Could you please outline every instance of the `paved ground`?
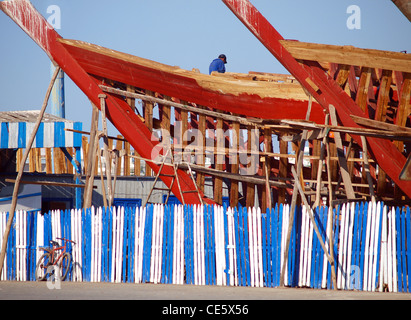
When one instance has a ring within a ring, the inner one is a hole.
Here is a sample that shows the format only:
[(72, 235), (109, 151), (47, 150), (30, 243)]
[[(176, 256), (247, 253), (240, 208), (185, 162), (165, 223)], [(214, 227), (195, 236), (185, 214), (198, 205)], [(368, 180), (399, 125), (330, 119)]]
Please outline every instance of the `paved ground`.
[(146, 284), (128, 284), (63, 282), (60, 287), (51, 287), (52, 283), (42, 282), (6, 282), (0, 282), (0, 300), (238, 300), (360, 300), (411, 300), (411, 294), (397, 293), (379, 293), (306, 289), (294, 288), (260, 288), (180, 285)]

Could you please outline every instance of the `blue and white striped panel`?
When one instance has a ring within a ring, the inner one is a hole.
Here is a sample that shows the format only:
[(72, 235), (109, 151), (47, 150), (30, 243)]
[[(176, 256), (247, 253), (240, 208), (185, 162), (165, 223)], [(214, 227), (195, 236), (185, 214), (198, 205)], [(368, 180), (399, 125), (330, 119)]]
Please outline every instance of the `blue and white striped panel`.
[[(82, 130), (82, 122), (54, 122), (52, 123), (41, 123), (37, 132), (35, 139), (33, 143), (33, 147), (39, 148), (46, 147), (44, 148), (57, 147), (81, 147), (82, 138), (80, 133), (64, 130), (67, 129)], [(10, 123), (8, 122), (2, 122), (0, 125), (0, 148), (25, 148), (35, 127), (35, 123), (17, 122)]]

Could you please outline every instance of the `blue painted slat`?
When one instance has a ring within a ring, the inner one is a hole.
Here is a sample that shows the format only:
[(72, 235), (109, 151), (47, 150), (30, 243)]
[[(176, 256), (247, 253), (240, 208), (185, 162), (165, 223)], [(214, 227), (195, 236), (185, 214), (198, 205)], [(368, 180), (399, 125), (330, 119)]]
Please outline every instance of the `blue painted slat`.
[(26, 123), (24, 122), (19, 122), (18, 125), (18, 145), (17, 143), (18, 148), (26, 148)]
[(35, 140), (36, 143), (34, 147), (34, 144), (33, 147), (39, 148), (43, 148), (44, 146), (44, 123), (42, 122), (40, 122), (38, 129), (36, 133)]
[[(364, 262), (365, 244), (366, 230), (367, 226), (368, 212), (368, 203), (366, 203), (363, 209), (362, 233), (361, 240), (360, 261), (360, 267), (361, 275), (365, 274), (364, 273)], [(364, 286), (363, 279), (362, 275), (360, 278), (360, 290), (363, 290)]]
[[(82, 145), (82, 135), (81, 133), (73, 132), (73, 147), (78, 148), (80, 148)], [(73, 129), (75, 130), (82, 131), (82, 122), (74, 122), (73, 125)]]
[(2, 122), (0, 127), (1, 133), (0, 144), (0, 148), (5, 149), (9, 147), (9, 126), (7, 122)]
[(406, 292), (411, 292), (411, 279), (410, 281), (411, 273), (411, 260), (410, 262), (411, 256), (411, 228), (410, 207), (406, 207), (406, 230), (407, 250), (406, 254), (407, 260), (407, 271), (408, 281), (407, 280), (408, 291)]
[(278, 209), (278, 217), (277, 215), (278, 226), (277, 230), (278, 230), (277, 238), (276, 251), (276, 281), (275, 286), (279, 286), (280, 284), (280, 280), (282, 264), (281, 261), (282, 261), (281, 248), (281, 241), (283, 233), (283, 215), (284, 207), (281, 203)]
[[(121, 279), (122, 277), (122, 282), (126, 282), (126, 271), (127, 265), (126, 267), (127, 259), (127, 249), (128, 229), (128, 221), (127, 217), (128, 209), (127, 211), (125, 207), (124, 209), (123, 224), (123, 230), (122, 249), (122, 274)], [(118, 208), (119, 212), (123, 208)]]
[(214, 222), (212, 214), (212, 207), (210, 206), (204, 206), (203, 208), (206, 213), (207, 211), (208, 231), (208, 263), (209, 277), (209, 281), (210, 285), (214, 285), (215, 284), (214, 263), (213, 259), (214, 253), (213, 247), (214, 231)]
[(190, 230), (189, 223), (189, 210), (184, 210), (184, 257), (186, 269), (186, 284), (191, 284), (191, 274), (190, 257), (189, 238), (189, 228)]
[(107, 236), (106, 232), (107, 232), (106, 212), (105, 207), (102, 207), (102, 236), (101, 234), (102, 239), (101, 246), (102, 250), (101, 255), (101, 279), (102, 283), (107, 281), (106, 274), (106, 264), (107, 240)]
[(243, 230), (244, 232), (242, 214), (243, 209), (240, 205), (236, 210), (236, 235), (238, 239), (236, 239), (238, 246), (238, 255), (237, 259), (239, 280), (239, 285), (244, 286), (246, 286), (245, 260), (244, 243)]
[(279, 248), (281, 242), (279, 238), (278, 237), (279, 231), (278, 233), (279, 228), (278, 213), (279, 208), (277, 203), (273, 209), (272, 207), (271, 214), (270, 222), (271, 234), (271, 250), (272, 264), (271, 268), (272, 278), (271, 287), (273, 287), (277, 286), (277, 279), (278, 275), (280, 272), (278, 268), (278, 246)]
[(66, 146), (65, 141), (65, 133), (64, 129), (65, 127), (64, 122), (55, 122), (54, 125), (54, 147), (64, 147)]
[(378, 286), (379, 276), (380, 267), (381, 247), (382, 226), (383, 210), (383, 203), (380, 208), (379, 224), (378, 235), (377, 245), (376, 262), (376, 278), (374, 279), (375, 283), (375, 288), (379, 287)]
[(210, 233), (209, 226), (209, 217), (208, 213), (207, 208), (203, 208), (203, 222), (204, 242), (204, 254), (205, 274), (205, 284), (210, 286), (211, 282), (211, 270), (210, 259), (210, 238), (209, 231)]
[(168, 276), (169, 282), (167, 283), (172, 283), (173, 281), (173, 277), (172, 279), (173, 273), (173, 253), (174, 247), (173, 243), (174, 235), (174, 216), (175, 206), (173, 203), (170, 207), (169, 216), (169, 235), (168, 233), (169, 238), (168, 255)]
[(248, 232), (249, 234), (248, 221), (248, 212), (247, 208), (243, 208), (243, 216), (244, 230), (245, 250), (246, 271), (246, 279), (247, 279), (246, 283), (247, 286), (251, 286), (251, 280), (250, 261), (250, 253), (249, 255), (250, 249), (249, 243), (248, 241), (249, 237)]
[(265, 283), (267, 287), (271, 287), (271, 246), (270, 248), (271, 240), (271, 233), (270, 222), (271, 212), (270, 208), (267, 208), (265, 215), (264, 227), (264, 231), (262, 235), (263, 238), (265, 242), (264, 245), (265, 250), (264, 252), (265, 262), (265, 266), (264, 268), (266, 276)]
[(401, 253), (402, 259), (402, 267), (403, 287), (403, 292), (407, 292), (408, 290), (407, 286), (407, 282), (406, 253), (406, 212), (404, 207), (401, 211), (401, 237), (402, 249)]

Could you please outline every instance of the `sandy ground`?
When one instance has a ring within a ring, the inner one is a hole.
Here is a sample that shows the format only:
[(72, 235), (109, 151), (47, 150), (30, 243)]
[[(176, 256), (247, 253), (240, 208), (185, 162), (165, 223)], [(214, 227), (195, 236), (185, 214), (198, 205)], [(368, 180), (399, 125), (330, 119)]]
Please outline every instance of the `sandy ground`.
[(318, 290), (299, 288), (262, 288), (207, 286), (181, 285), (147, 284), (134, 284), (90, 283), (62, 282), (60, 287), (56, 284), (44, 282), (27, 282), (5, 281), (0, 283), (0, 300), (246, 300), (369, 300), (411, 300), (411, 294), (401, 293), (388, 293), (353, 291)]

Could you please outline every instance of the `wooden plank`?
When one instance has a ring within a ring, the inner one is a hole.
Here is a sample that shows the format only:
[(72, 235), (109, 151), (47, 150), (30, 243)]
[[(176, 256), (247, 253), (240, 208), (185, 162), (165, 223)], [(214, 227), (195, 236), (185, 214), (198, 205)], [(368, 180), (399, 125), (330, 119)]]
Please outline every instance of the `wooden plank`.
[(411, 23), (411, 8), (409, 0), (392, 0), (392, 1), (405, 16), (405, 18), (406, 16)]
[[(342, 143), (341, 137), (339, 133), (335, 132), (334, 135), (335, 144), (337, 148), (337, 153), (339, 161), (341, 175), (344, 182), (344, 186), (346, 191), (347, 199), (355, 199), (355, 194), (351, 182), (351, 178), (348, 170), (346, 158), (344, 154), (344, 149)], [(334, 126), (338, 125), (336, 112), (334, 107), (330, 105), (329, 109), (331, 122)]]
[[(147, 128), (152, 132), (153, 128), (153, 110), (154, 106), (152, 102), (148, 101), (143, 101), (144, 117)], [(145, 168), (146, 172), (145, 173), (146, 176), (151, 176), (152, 174), (152, 169), (146, 163)], [(155, 94), (147, 89), (145, 94), (153, 96)]]
[[(238, 206), (239, 194), (239, 185), (237, 181), (231, 181), (231, 185), (229, 195), (230, 193), (230, 206), (234, 208)], [(235, 150), (239, 150), (240, 128), (240, 124), (238, 123), (233, 123), (232, 126), (232, 146)], [(234, 152), (230, 155), (231, 169), (231, 173), (238, 174), (239, 172), (239, 154), (238, 152)]]
[(127, 141), (125, 141), (124, 144), (124, 148), (125, 152), (124, 157), (124, 175), (126, 176), (130, 176), (130, 161), (131, 159), (129, 155), (130, 155), (130, 143)]
[[(37, 181), (21, 180), (20, 183), (23, 184), (31, 184), (40, 185), (55, 186), (66, 187), (75, 188), (79, 187), (80, 188), (84, 188), (85, 186), (86, 185), (82, 185), (73, 183), (66, 183), (50, 181)], [(14, 179), (10, 179), (6, 178), (5, 181), (7, 182), (14, 183), (17, 181)], [(98, 186), (93, 186), (94, 189), (98, 188), (96, 187)]]
[[(203, 114), (199, 114), (198, 127), (198, 132), (199, 136), (197, 138), (198, 147), (202, 148), (199, 150), (205, 150), (206, 144), (206, 116)], [(204, 192), (205, 175), (201, 172), (197, 172), (197, 185), (201, 192)], [(205, 162), (205, 155), (202, 153), (201, 155), (199, 154), (196, 159), (196, 163), (201, 166), (204, 166)]]
[[(288, 170), (288, 158), (286, 157), (281, 157), (279, 160), (279, 178), (287, 178)], [(280, 140), (279, 144), (280, 154), (288, 154), (288, 142), (281, 140)], [(282, 204), (286, 203), (286, 190), (284, 189), (279, 189), (278, 192), (278, 203), (282, 203)]]
[(95, 172), (94, 167), (96, 167), (96, 156), (100, 157), (100, 155), (97, 155), (98, 137), (98, 132), (97, 134), (98, 126), (98, 119), (99, 111), (97, 107), (92, 103), (92, 115), (90, 131), (90, 143), (87, 143), (87, 137), (83, 137), (83, 158), (86, 159), (84, 166), (85, 166), (85, 171), (86, 177), (84, 195), (83, 207), (87, 208), (91, 207), (92, 201), (92, 189), (91, 187), (94, 183), (94, 176)]
[(107, 181), (108, 206), (111, 207), (113, 203), (114, 193), (113, 193), (111, 173), (111, 156), (110, 152), (112, 149), (112, 140), (107, 138), (107, 131), (106, 108), (106, 100), (107, 96), (104, 94), (99, 94), (100, 102), (100, 106), (102, 122), (103, 139), (104, 145), (104, 150), (103, 148), (106, 171)]
[[(246, 207), (253, 207), (255, 203), (255, 185), (250, 182), (247, 182), (246, 187)], [(253, 127), (249, 126), (247, 128), (247, 154), (251, 154), (252, 147), (252, 143)]]
[(387, 111), (388, 103), (390, 99), (390, 92), (392, 80), (392, 71), (390, 70), (383, 70), (382, 75), (380, 80), (380, 84), (378, 97), (377, 104), (377, 108), (375, 116), (375, 120), (385, 122), (386, 120), (386, 115)]
[[(68, 174), (72, 174), (76, 173), (74, 171), (74, 167), (72, 163), (66, 158), (67, 160), (67, 172)], [(74, 149), (72, 147), (68, 147), (66, 148), (68, 152), (71, 156), (75, 158)]]
[(296, 59), (324, 62), (334, 62), (334, 63), (383, 69), (407, 72), (411, 72), (411, 55), (404, 53), (371, 49), (364, 49), (351, 46), (344, 46), (312, 43), (289, 40), (280, 40), (280, 42), (290, 53)]
[(35, 151), (33, 147), (29, 152), (28, 159), (29, 157), (29, 172), (35, 172), (35, 160), (36, 162), (35, 155)]
[[(51, 148), (45, 148), (45, 152), (46, 168), (46, 174), (52, 174), (52, 161)], [(86, 139), (88, 138), (82, 137), (84, 142), (84, 138)], [(84, 151), (85, 150), (83, 146), (83, 153)]]
[[(116, 171), (116, 176), (121, 176), (122, 172), (122, 161), (123, 157), (121, 157), (117, 156)], [(118, 155), (122, 153), (121, 152), (123, 149), (123, 145), (122, 141), (118, 139), (116, 142), (116, 147), (115, 147), (118, 152)], [(122, 136), (120, 135), (116, 136), (119, 138), (122, 138)]]
[(351, 66), (350, 65), (342, 64), (340, 66), (339, 64), (337, 79), (336, 77), (336, 81), (340, 86), (340, 87), (344, 89), (347, 83), (347, 82), (349, 75)]
[[(395, 121), (396, 125), (400, 127), (406, 127), (407, 120), (411, 112), (411, 104), (410, 100), (411, 92), (411, 73), (405, 73), (404, 76), (403, 82), (400, 93), (399, 98), (398, 109)], [(402, 153), (404, 149), (403, 143), (397, 142), (397, 146)]]
[[(215, 121), (217, 121), (216, 128), (216, 143), (217, 151), (224, 151), (224, 140), (223, 123), (223, 119), (219, 118)], [(214, 201), (219, 204), (222, 205), (222, 200), (223, 182), (222, 178), (218, 177), (214, 177)], [(221, 171), (222, 171), (223, 167), (224, 160), (224, 156), (218, 152), (218, 153), (215, 157), (215, 169)]]
[(361, 70), (361, 72), (358, 87), (356, 98), (356, 104), (364, 111), (367, 116), (368, 114), (368, 92), (370, 87), (371, 77), (371, 68), (363, 67)]
[[(377, 103), (377, 107), (375, 116), (375, 120), (383, 122), (387, 121), (386, 120), (386, 114), (389, 100), (391, 99), (389, 97), (392, 80), (392, 71), (388, 70), (382, 70), (381, 78), (380, 81), (380, 85)], [(385, 193), (386, 189), (387, 180), (387, 176), (384, 170), (380, 166), (379, 168), (378, 175), (377, 194), (383, 195)]]

